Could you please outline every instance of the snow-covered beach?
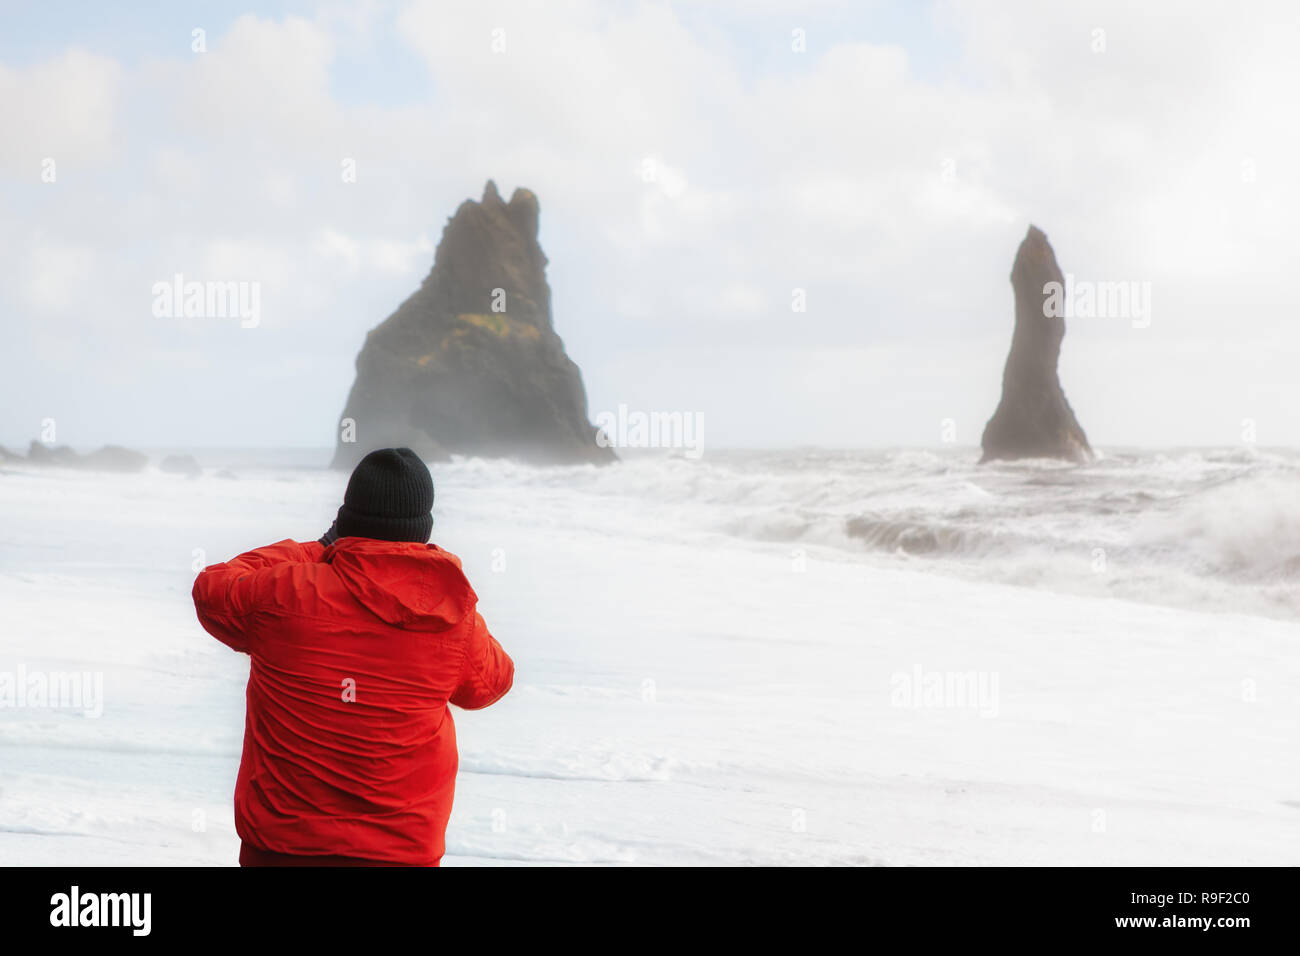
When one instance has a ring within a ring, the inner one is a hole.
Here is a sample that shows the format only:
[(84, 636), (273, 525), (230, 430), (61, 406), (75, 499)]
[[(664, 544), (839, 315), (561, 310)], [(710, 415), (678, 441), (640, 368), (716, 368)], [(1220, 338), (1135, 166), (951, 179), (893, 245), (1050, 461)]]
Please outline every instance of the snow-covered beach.
[[(461, 555), (490, 626), (519, 665), (514, 691), (489, 711), (456, 715), (462, 763), (444, 864), (1295, 864), (1300, 861), (1299, 678), (1296, 547), (1284, 505), (1298, 488), (1295, 456), (1196, 452), (1108, 456), (1090, 469), (1025, 465), (975, 469), (968, 450), (939, 453), (733, 453), (693, 461), (645, 456), (608, 468), (543, 469), (474, 460), (436, 466), (435, 542)], [(0, 864), (234, 864), (238, 849), (230, 805), (241, 744), (247, 662), (200, 630), (189, 598), (196, 567), (281, 538), (313, 539), (327, 528), (347, 476), (322, 469), (325, 451), (260, 461), (254, 452), (226, 459), (200, 453), (206, 473), (192, 481), (151, 469), (135, 476), (13, 466), (0, 470), (0, 674), (102, 674), (102, 716), (74, 707), (0, 705)]]

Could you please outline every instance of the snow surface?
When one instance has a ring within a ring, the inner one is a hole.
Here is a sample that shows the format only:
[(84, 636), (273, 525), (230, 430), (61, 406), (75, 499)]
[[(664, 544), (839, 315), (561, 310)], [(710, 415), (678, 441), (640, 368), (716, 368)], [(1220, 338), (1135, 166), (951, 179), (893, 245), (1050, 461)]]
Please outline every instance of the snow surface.
[[(1292, 621), (1059, 593), (953, 576), (867, 553), (738, 538), (703, 527), (672, 502), (639, 492), (652, 465), (630, 461), (600, 481), (624, 482), (628, 491), (595, 499), (549, 473), (471, 462), (437, 469), (436, 541), (462, 557), (488, 623), (518, 664), (513, 693), (486, 711), (456, 714), (462, 761), (444, 864), (1300, 864), (1300, 774), (1296, 757), (1300, 630)], [(197, 624), (189, 597), (196, 559), (209, 564), (281, 538), (314, 539), (329, 525), (346, 477), (312, 469), (237, 470), (238, 478), (100, 474), (0, 469), (0, 670), (102, 672), (104, 713), (0, 705), (0, 864), (234, 864), (238, 852), (231, 801), (241, 745), (247, 660), (208, 637)], [(898, 687), (919, 668), (924, 674), (973, 672), (997, 678), (994, 706), (898, 706)]]

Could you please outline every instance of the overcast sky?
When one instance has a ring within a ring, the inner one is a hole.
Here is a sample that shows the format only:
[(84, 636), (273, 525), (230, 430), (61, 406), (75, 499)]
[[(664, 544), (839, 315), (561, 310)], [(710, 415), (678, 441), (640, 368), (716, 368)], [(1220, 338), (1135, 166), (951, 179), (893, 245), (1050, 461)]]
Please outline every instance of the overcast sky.
[[(975, 444), (997, 401), (1013, 315), (1009, 267), (1030, 222), (1046, 231), (1063, 269), (1082, 280), (1150, 282), (1151, 323), (1098, 318), (1069, 320), (1061, 371), (1064, 388), (1094, 446), (1238, 443), (1249, 418), (1261, 444), (1300, 444), (1299, 130), (1300, 22), (1291, 3), (1048, 3), (1014, 0), (925, 2), (430, 2), (151, 4), (6, 3), (0, 39), (0, 297), (4, 362), (0, 377), (0, 443), (23, 446), (52, 418), (61, 444), (330, 446), (363, 338), (425, 277), (446, 218), (493, 177), (506, 197), (518, 185), (537, 192), (557, 329), (583, 372), (592, 414), (617, 407), (703, 413), (708, 445), (936, 445), (949, 418), (960, 444)], [(192, 280), (260, 282), (261, 322), (154, 316), (153, 285), (179, 273)], [(792, 310), (793, 289), (806, 290), (807, 311)], [(356, 182), (344, 182), (343, 161), (355, 161)]]

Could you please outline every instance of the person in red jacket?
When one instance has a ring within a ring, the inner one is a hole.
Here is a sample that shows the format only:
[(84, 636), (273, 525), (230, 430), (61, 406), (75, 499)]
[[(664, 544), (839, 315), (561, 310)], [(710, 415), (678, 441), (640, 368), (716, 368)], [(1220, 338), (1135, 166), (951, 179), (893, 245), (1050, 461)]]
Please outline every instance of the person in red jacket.
[(486, 708), (512, 687), (514, 663), (489, 632), (458, 558), (430, 543), (434, 483), (426, 466), (409, 448), (372, 451), (354, 469), (334, 525), (318, 542), (281, 541), (202, 570), (192, 593), (200, 623), (214, 638), (251, 657), (243, 753), (235, 790), (235, 822), (241, 840), (240, 865), (437, 865), (443, 855), (459, 757), (449, 703), (465, 709)]

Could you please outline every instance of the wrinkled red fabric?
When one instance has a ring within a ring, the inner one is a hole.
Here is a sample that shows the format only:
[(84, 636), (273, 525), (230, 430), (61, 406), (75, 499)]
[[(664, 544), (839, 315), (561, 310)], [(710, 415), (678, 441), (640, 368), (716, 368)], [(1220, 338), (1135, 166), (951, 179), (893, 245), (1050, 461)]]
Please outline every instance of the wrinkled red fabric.
[(458, 758), (450, 704), (467, 709), (486, 708), (512, 687), (514, 666), (476, 609), (477, 599), (455, 556), (432, 545), (348, 537), (330, 546), (286, 540), (204, 569), (195, 581), (193, 596), (200, 623), (214, 638), (251, 657), (243, 754), (235, 791), (235, 828), (246, 845), (274, 854), (351, 857), (412, 865), (437, 865), (445, 851), (445, 829), (451, 811)]
[(358, 857), (340, 856), (336, 855), (324, 856), (273, 853), (242, 842), (238, 861), (241, 867), (286, 867), (293, 868), (316, 867), (336, 868), (399, 867), (409, 865), (383, 861), (370, 860)]

